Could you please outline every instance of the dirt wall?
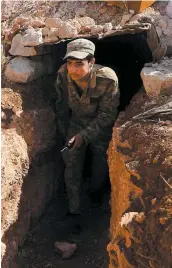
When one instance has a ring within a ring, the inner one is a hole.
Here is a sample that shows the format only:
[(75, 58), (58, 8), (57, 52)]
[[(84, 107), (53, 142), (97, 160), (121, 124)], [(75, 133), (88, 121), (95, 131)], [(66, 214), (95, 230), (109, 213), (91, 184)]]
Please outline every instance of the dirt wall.
[(171, 221), (172, 211), (171, 207), (172, 201), (171, 188), (172, 168), (172, 146), (171, 142), (172, 136), (172, 122), (167, 116), (160, 120), (158, 117), (154, 120), (139, 120), (123, 126), (127, 122), (134, 116), (152, 108), (163, 104), (168, 101), (168, 97), (160, 97), (154, 101), (148, 98), (145, 93), (140, 92), (135, 97), (125, 113), (121, 114), (116, 123), (113, 132), (113, 136), (108, 153), (108, 158), (110, 170), (110, 176), (112, 188), (111, 199), (111, 206), (112, 210), (111, 219), (111, 241), (108, 246), (108, 250), (110, 258), (110, 268), (118, 267), (122, 268), (137, 267), (141, 268), (143, 267), (170, 268), (172, 259), (170, 250), (171, 244)]
[(43, 213), (47, 205), (51, 201), (53, 194), (57, 191), (58, 185), (58, 178), (60, 175), (60, 164), (58, 152), (59, 150), (57, 142), (55, 116), (53, 105), (53, 88), (51, 88), (52, 77), (46, 76), (26, 85), (16, 84), (5, 81), (3, 81), (2, 96), (2, 146), (1, 150), (2, 156), (2, 188), (1, 186), (2, 199), (2, 268), (15, 268), (15, 257), (18, 251), (18, 247), (22, 245), (30, 228), (35, 226)]

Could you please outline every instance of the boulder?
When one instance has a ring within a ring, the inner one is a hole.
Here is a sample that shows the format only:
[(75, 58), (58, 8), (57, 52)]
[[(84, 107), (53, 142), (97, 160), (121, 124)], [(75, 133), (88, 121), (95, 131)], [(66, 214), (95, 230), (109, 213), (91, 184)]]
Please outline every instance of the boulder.
[(17, 25), (24, 26), (26, 23), (31, 24), (31, 18), (22, 16), (19, 16), (15, 18), (12, 22), (13, 25)]
[(42, 29), (36, 29), (38, 30), (32, 29), (27, 29), (26, 32), (25, 36), (24, 34), (22, 40), (24, 46), (36, 46), (42, 44)]
[(51, 27), (54, 28), (58, 28), (62, 26), (64, 22), (60, 19), (58, 18), (48, 18), (47, 20), (46, 18), (45, 25), (45, 26), (51, 28)]
[(103, 32), (103, 26), (99, 25), (93, 25), (90, 27), (91, 33), (92, 34), (94, 35), (99, 34)]
[[(12, 40), (11, 49), (9, 51), (10, 54), (14, 56), (25, 56), (25, 57), (29, 56), (42, 55), (50, 52), (50, 48), (48, 47), (43, 46), (37, 47), (26, 47), (24, 46), (23, 37), (24, 39), (23, 35), (19, 34), (16, 34)], [(26, 37), (25, 40), (26, 42)]]
[(55, 38), (56, 37), (58, 41), (58, 29), (56, 28), (50, 28), (48, 32), (48, 36), (49, 38), (53, 38), (54, 37)]
[(57, 28), (58, 30), (58, 37), (62, 39), (65, 38), (69, 38), (76, 37), (81, 28), (81, 27), (78, 21), (74, 19), (72, 20), (65, 21), (65, 22), (58, 18), (48, 18), (45, 22), (46, 27), (53, 28)]
[(113, 27), (112, 23), (105, 23), (103, 27), (103, 32), (108, 32), (112, 30), (113, 28)]
[(122, 26), (124, 26), (126, 22), (127, 22), (131, 19), (132, 15), (133, 14), (124, 14), (122, 17), (120, 24)]
[(58, 37), (62, 39), (65, 38), (72, 38), (77, 37), (77, 35), (79, 31), (78, 32), (78, 27), (76, 27), (76, 25), (71, 24), (70, 21), (67, 21), (62, 24), (64, 25), (59, 26), (58, 31)]
[(167, 27), (168, 23), (168, 19), (167, 16), (162, 16), (160, 20), (158, 20), (157, 25), (163, 30), (161, 31), (165, 31)]
[(26, 58), (20, 57), (16, 57), (10, 61), (7, 65), (5, 70), (5, 74), (6, 78), (14, 82), (21, 83), (27, 83), (31, 81), (36, 79), (41, 76), (52, 73), (52, 61), (50, 57), (51, 56), (46, 55), (48, 56), (43, 56), (41, 61), (34, 61)]
[(141, 72), (141, 76), (143, 83), (145, 89), (148, 95), (153, 96), (157, 96), (161, 93), (171, 94), (172, 92), (172, 68), (171, 70), (172, 63), (172, 59), (170, 58), (163, 58), (160, 63), (152, 64), (152, 66), (150, 67), (144, 67)]
[(81, 25), (78, 20), (79, 19), (69, 19), (67, 22), (71, 24), (74, 28), (76, 28), (79, 33), (80, 31), (82, 26)]
[(44, 27), (43, 29), (42, 27), (42, 35), (44, 36), (48, 35), (49, 29), (48, 27)]
[(94, 19), (89, 17), (80, 17), (82, 18), (77, 18), (77, 20), (82, 27), (95, 25), (96, 24)]
[(172, 19), (172, 1), (169, 1), (169, 2), (166, 8), (166, 12), (168, 16)]
[(2, 30), (2, 34), (4, 37), (4, 42), (8, 44), (10, 44), (13, 38), (17, 33), (17, 31), (18, 33), (20, 29), (20, 25), (14, 25), (12, 28), (6, 29), (3, 31)]
[(59, 40), (57, 36), (51, 35), (53, 36), (45, 36), (43, 40), (45, 43), (53, 43), (58, 41)]
[(158, 36), (161, 37), (162, 33), (162, 32), (161, 28), (157, 26), (156, 29)]
[(41, 20), (37, 18), (35, 19), (33, 19), (31, 20), (31, 24), (30, 25), (34, 28), (40, 28), (45, 26), (45, 22), (44, 22)]

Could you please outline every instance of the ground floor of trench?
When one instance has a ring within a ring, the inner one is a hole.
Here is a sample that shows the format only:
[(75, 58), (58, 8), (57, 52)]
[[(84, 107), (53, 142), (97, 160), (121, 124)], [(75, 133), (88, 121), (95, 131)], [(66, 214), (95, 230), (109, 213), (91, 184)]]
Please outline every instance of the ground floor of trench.
[(109, 198), (110, 198), (107, 192), (104, 197), (104, 202), (100, 208), (90, 208), (89, 198), (85, 197), (84, 202), (84, 206), (82, 216), (82, 233), (75, 235), (66, 235), (69, 237), (64, 238), (77, 244), (77, 250), (73, 257), (64, 261), (54, 248), (55, 241), (63, 240), (63, 234), (65, 231), (64, 223), (62, 219), (66, 209), (67, 203), (64, 202), (64, 198), (62, 195), (55, 198), (38, 224), (28, 236), (28, 238), (24, 245), (19, 251), (17, 260), (19, 268), (71, 268), (75, 267), (82, 268), (108, 268), (109, 264), (109, 260), (107, 251), (107, 247), (109, 240), (110, 213)]

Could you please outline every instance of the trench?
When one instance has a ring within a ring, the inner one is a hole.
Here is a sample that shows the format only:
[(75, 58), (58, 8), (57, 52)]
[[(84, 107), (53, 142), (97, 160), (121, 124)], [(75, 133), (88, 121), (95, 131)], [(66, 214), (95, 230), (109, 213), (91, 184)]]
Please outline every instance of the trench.
[[(108, 176), (105, 189), (104, 202), (100, 208), (90, 209), (89, 199), (87, 195), (88, 183), (87, 179), (90, 175), (90, 165), (91, 155), (88, 150), (84, 168), (83, 177), (85, 178), (82, 197), (83, 208), (82, 219), (82, 223), (83, 229), (80, 235), (66, 235), (66, 231), (63, 217), (67, 208), (67, 202), (65, 192), (65, 187), (63, 181), (63, 175), (59, 180), (59, 188), (53, 198), (51, 203), (38, 224), (29, 235), (27, 240), (19, 253), (19, 259), (20, 267), (30, 268), (31, 267), (37, 268), (48, 267), (61, 267), (66, 268), (71, 267), (100, 267), (104, 268), (108, 267), (109, 259), (106, 248), (109, 241), (110, 208), (109, 204), (110, 194), (110, 185)], [(120, 96), (120, 105), (118, 111), (124, 111), (126, 106), (129, 105), (131, 99), (134, 95), (142, 86), (142, 82), (140, 76), (140, 72), (146, 62), (152, 62), (152, 56), (147, 44), (144, 32), (138, 34), (120, 35), (107, 37), (102, 39), (90, 38), (96, 45), (96, 63), (110, 67), (115, 70), (119, 80)], [(62, 260), (58, 254), (54, 251), (54, 242), (57, 240), (66, 240), (71, 241), (77, 244), (78, 248), (75, 256), (69, 260)], [(53, 58), (55, 59), (54, 66), (55, 72), (64, 63), (63, 60), (68, 40), (52, 46)], [(60, 164), (63, 165), (62, 161), (59, 157)]]

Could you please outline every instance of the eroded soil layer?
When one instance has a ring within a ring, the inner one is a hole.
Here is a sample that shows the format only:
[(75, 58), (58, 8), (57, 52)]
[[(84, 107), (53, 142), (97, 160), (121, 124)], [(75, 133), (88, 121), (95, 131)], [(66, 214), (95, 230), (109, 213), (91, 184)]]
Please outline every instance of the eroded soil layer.
[(126, 124), (132, 117), (148, 110), (154, 107), (158, 107), (170, 100), (168, 96), (162, 96), (157, 99), (150, 99), (143, 92), (139, 92), (134, 98), (131, 104), (127, 109), (125, 113), (121, 113), (119, 118), (113, 131), (113, 136), (108, 153), (108, 158), (110, 169), (110, 175), (112, 187), (111, 200), (112, 211), (111, 220), (111, 241), (108, 247), (110, 258), (110, 268), (118, 267), (122, 268), (135, 267), (147, 267), (166, 268), (171, 267), (172, 262), (170, 249), (171, 243), (171, 235), (172, 197), (171, 193), (172, 181), (172, 122), (167, 115), (158, 114), (148, 119), (140, 119)]

